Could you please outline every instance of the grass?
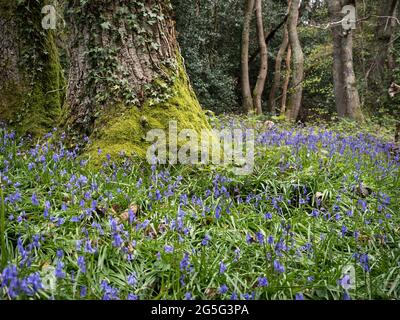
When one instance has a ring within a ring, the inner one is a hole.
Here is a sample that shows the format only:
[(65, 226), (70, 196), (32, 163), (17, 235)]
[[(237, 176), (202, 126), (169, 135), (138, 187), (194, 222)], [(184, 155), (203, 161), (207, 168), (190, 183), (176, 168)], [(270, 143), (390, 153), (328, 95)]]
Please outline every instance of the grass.
[[(0, 164), (6, 221), (4, 236), (6, 248), (2, 247), (2, 259), (7, 258), (7, 264), (0, 275), (0, 298), (5, 299), (304, 299), (400, 299), (400, 180), (399, 175), (400, 159), (386, 135), (377, 137), (351, 124), (341, 124), (337, 126), (291, 127), (280, 125), (264, 133), (261, 128), (257, 139), (256, 166), (252, 176), (233, 176), (231, 168), (176, 166), (151, 166), (126, 157), (106, 161), (98, 172), (90, 169), (86, 160), (77, 156), (78, 150), (66, 150), (61, 141), (51, 143), (50, 134), (41, 142), (23, 141), (5, 129), (0, 131)], [(213, 119), (213, 126), (254, 127), (256, 122), (237, 118)], [(351, 278), (351, 287), (345, 286), (344, 267), (355, 270), (355, 279)]]

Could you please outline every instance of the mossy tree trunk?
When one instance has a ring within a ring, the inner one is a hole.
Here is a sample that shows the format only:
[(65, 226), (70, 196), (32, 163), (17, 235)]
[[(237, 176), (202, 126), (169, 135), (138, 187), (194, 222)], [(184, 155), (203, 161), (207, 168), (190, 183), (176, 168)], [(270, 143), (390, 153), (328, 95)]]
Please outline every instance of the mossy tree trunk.
[(89, 0), (84, 3), (77, 1), (69, 2), (66, 15), (70, 30), (70, 69), (67, 96), (67, 111), (65, 123), (69, 136), (79, 141), (85, 135), (91, 137), (93, 143), (89, 150), (103, 149), (105, 153), (116, 154), (122, 151), (143, 155), (146, 151), (143, 144), (143, 137), (151, 128), (167, 128), (169, 120), (177, 120), (178, 127), (198, 130), (208, 126), (205, 116), (188, 81), (176, 39), (174, 22), (171, 18), (171, 6), (169, 1), (131, 1), (126, 0), (112, 1)]
[(19, 2), (15, 1), (0, 0), (0, 121), (10, 125), (22, 134), (40, 135), (48, 131), (57, 124), (64, 98), (65, 82), (60, 64), (58, 51), (55, 42), (55, 30), (45, 30), (42, 26), (42, 20), (44, 16), (41, 12), (43, 7), (48, 4), (48, 1), (29, 0)]

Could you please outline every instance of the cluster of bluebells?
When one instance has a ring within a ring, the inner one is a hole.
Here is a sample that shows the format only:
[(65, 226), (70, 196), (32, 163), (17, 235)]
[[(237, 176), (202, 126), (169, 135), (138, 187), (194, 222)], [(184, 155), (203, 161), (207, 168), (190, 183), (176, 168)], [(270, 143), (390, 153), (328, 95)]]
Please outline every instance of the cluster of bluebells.
[[(398, 208), (395, 188), (389, 187), (366, 193), (366, 181), (384, 181), (393, 186), (400, 167), (400, 155), (391, 153), (392, 145), (369, 135), (346, 136), (322, 128), (286, 129), (275, 128), (261, 133), (257, 139), (257, 162), (271, 161), (265, 155), (268, 148), (282, 150), (275, 165), (262, 181), (232, 177), (223, 170), (205, 174), (193, 180), (154, 162), (151, 166), (138, 166), (124, 154), (117, 160), (107, 155), (99, 172), (89, 170), (86, 160), (79, 158), (79, 148), (69, 149), (64, 146), (62, 135), (59, 143), (44, 142), (26, 150), (22, 141), (16, 145), (16, 134), (0, 131), (0, 176), (8, 218), (7, 228), (16, 240), (13, 260), (15, 264), (2, 269), (0, 298), (31, 297), (47, 289), (42, 285), (41, 269), (37, 267), (52, 260), (57, 286), (69, 286), (83, 298), (100, 292), (98, 297), (107, 300), (153, 298), (166, 278), (171, 280), (169, 291), (177, 285), (181, 297), (188, 300), (204, 296), (204, 292), (226, 299), (252, 299), (266, 297), (266, 293), (285, 286), (289, 271), (296, 273), (292, 284), (302, 289), (292, 295), (292, 299), (303, 300), (320, 279), (318, 269), (309, 267), (316, 264), (319, 249), (329, 244), (334, 246), (330, 282), (346, 289), (350, 279), (342, 277), (337, 284), (337, 271), (353, 258), (361, 272), (374, 272), (368, 240), (383, 244), (375, 253), (385, 257), (384, 245), (395, 238), (399, 223), (395, 213)], [(317, 176), (336, 162), (349, 169), (340, 179), (341, 187), (329, 193), (317, 195), (313, 184), (306, 181), (293, 182), (292, 173), (304, 171), (311, 161)], [(104, 280), (94, 285), (85, 281), (91, 275), (104, 274), (104, 268), (113, 273), (122, 271), (116, 278), (124, 281)], [(271, 176), (276, 178), (276, 186), (271, 187), (267, 181)], [(235, 286), (231, 281), (239, 274), (241, 280)], [(197, 285), (213, 287), (199, 291)], [(350, 292), (344, 291), (343, 298), (350, 299)], [(343, 247), (351, 248), (352, 252), (343, 253)], [(203, 279), (214, 279), (212, 285)], [(301, 217), (301, 224), (292, 218)], [(27, 175), (22, 180), (20, 171)], [(26, 183), (28, 176), (32, 184)]]
[(32, 297), (40, 291), (43, 287), (41, 278), (38, 272), (33, 273), (26, 276), (21, 276), (18, 268), (14, 265), (10, 265), (4, 268), (0, 276), (0, 288), (8, 298), (14, 299), (20, 297)]

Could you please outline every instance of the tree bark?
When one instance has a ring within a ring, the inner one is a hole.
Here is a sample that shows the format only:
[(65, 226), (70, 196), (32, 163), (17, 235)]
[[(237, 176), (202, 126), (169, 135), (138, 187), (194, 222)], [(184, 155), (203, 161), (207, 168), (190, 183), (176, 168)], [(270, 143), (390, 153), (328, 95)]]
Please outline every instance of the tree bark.
[[(363, 115), (361, 110), (360, 101), (356, 81), (353, 62), (353, 38), (351, 30), (346, 31), (342, 28), (342, 24), (338, 23), (332, 27), (333, 45), (333, 73), (336, 107), (339, 117), (347, 117), (356, 120), (363, 120)], [(333, 1), (328, 1), (328, 9), (332, 22), (336, 22), (341, 21), (343, 17), (341, 13), (342, 7), (351, 3), (350, 1), (331, 0)]]
[[(343, 64), (341, 60), (342, 56), (342, 32), (343, 30), (341, 24), (336, 25), (332, 28), (333, 46), (333, 69), (334, 91), (336, 108), (338, 113), (339, 117), (345, 117), (346, 113), (346, 107), (345, 88), (343, 80)], [(329, 13), (331, 20), (335, 22), (340, 20), (340, 16), (339, 13), (341, 9), (340, 1), (328, 1), (328, 7)]]
[(71, 1), (68, 6), (67, 21), (70, 27), (70, 72), (67, 96), (67, 116), (64, 123), (68, 134), (75, 143), (79, 143), (85, 135), (91, 137), (95, 141), (90, 148), (90, 152), (96, 149), (107, 149), (109, 153), (116, 154), (120, 151), (130, 152), (134, 151), (141, 156), (146, 152), (142, 139), (150, 129), (158, 128), (162, 129), (167, 128), (169, 120), (178, 120), (178, 127), (200, 131), (208, 126), (205, 116), (188, 81), (176, 39), (174, 22), (171, 18), (171, 8), (168, 1), (145, 0), (140, 3), (126, 0), (108, 1), (93, 0), (83, 4), (79, 1)]
[(269, 97), (269, 111), (272, 112), (272, 113), (276, 111), (277, 99), (276, 97), (277, 91), (281, 86), (282, 75), (281, 73), (282, 63), (284, 55), (288, 48), (289, 40), (288, 30), (286, 24), (284, 28), (284, 33), (282, 43), (277, 54), (275, 65), (275, 67), (274, 78)]
[(345, 96), (347, 100), (347, 109), (346, 116), (352, 119), (359, 120), (363, 120), (363, 115), (361, 111), (361, 107), (359, 95), (357, 87), (356, 78), (354, 70), (353, 59), (353, 40), (352, 33), (350, 32), (341, 40), (343, 41), (342, 56), (341, 61), (343, 61), (343, 72), (344, 78)]
[(287, 101), (287, 95), (290, 82), (291, 74), (291, 64), (292, 50), (290, 45), (289, 43), (285, 62), (286, 70), (284, 84), (283, 82), (282, 95), (281, 104), (280, 115), (284, 115), (286, 111)]
[(251, 113), (254, 109), (249, 76), (249, 49), (250, 27), (255, 4), (255, 0), (246, 0), (246, 6), (244, 20), (242, 35), (241, 54), (241, 69), (242, 73), (241, 78), (241, 86), (242, 92), (243, 108), (247, 113)]
[(55, 43), (55, 34), (53, 30), (45, 30), (42, 26), (42, 19), (44, 15), (40, 12), (47, 2), (31, 0), (19, 3), (12, 1), (0, 0), (0, 119), (13, 127), (21, 134), (30, 134), (37, 136), (49, 131), (57, 124), (64, 98), (64, 79), (59, 60), (58, 50)]
[(262, 0), (256, 0), (255, 4), (257, 25), (257, 30), (258, 40), (260, 51), (260, 67), (258, 76), (254, 91), (254, 103), (256, 114), (261, 115), (262, 113), (262, 95), (264, 91), (265, 84), (268, 71), (268, 52), (267, 45), (265, 39), (264, 27), (263, 23), (262, 4)]
[(304, 56), (298, 34), (297, 26), (299, 17), (299, 12), (300, 0), (292, 0), (289, 12), (288, 25), (289, 39), (292, 50), (293, 58), (293, 66), (292, 89), (293, 92), (290, 97), (288, 107), (286, 111), (286, 116), (289, 121), (296, 121), (298, 117), (300, 111), (302, 100), (303, 85), (304, 75)]

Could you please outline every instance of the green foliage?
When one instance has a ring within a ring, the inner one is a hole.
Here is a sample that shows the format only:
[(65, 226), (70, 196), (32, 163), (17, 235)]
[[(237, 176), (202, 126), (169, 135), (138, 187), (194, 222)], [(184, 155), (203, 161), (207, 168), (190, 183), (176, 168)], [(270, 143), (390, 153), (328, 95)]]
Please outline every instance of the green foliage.
[(194, 5), (193, 1), (183, 0), (174, 0), (173, 4), (176, 13), (178, 38), (190, 79), (203, 107), (218, 112), (238, 111), (237, 107), (239, 98), (237, 90), (240, 64), (240, 40), (243, 2), (239, 1), (210, 1), (200, 0)]

